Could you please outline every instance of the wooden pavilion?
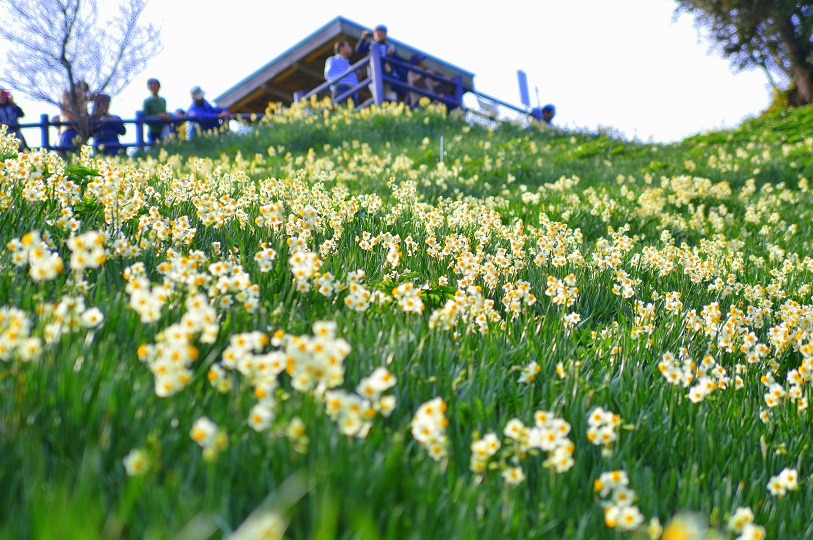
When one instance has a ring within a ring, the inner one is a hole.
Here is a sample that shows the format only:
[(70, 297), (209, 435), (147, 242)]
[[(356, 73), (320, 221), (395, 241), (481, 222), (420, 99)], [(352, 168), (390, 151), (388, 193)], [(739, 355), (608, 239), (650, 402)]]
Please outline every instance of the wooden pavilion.
[[(341, 17), (337, 17), (214, 99), (219, 106), (240, 113), (263, 113), (269, 102), (281, 102), (287, 106), (293, 103), (295, 93), (305, 93), (325, 82), (324, 73), (325, 61), (334, 54), (334, 44), (340, 40), (348, 40), (354, 47), (360, 38), (362, 31), (370, 28)], [(459, 76), (464, 89), (472, 90), (474, 74), (402, 42), (388, 37), (388, 41), (395, 45), (399, 56), (406, 61), (414, 52), (425, 56), (427, 66), (438, 74), (453, 78)], [(370, 96), (366, 89), (362, 94), (362, 100)], [(352, 64), (362, 58), (355, 56), (350, 60)]]

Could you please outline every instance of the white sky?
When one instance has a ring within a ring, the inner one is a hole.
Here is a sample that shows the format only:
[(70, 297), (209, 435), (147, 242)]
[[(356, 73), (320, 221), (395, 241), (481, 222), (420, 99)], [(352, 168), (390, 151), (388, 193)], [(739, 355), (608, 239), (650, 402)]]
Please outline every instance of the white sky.
[[(288, 1), (229, 0), (228, 5), (198, 0), (152, 0), (146, 18), (161, 25), (164, 48), (118, 97), (114, 97), (111, 112), (130, 119), (148, 94), (145, 81), (150, 77), (160, 78), (169, 109), (189, 108), (189, 88), (200, 84), (211, 100), (338, 15), (364, 25), (387, 24), (390, 36), (475, 73), (475, 88), (511, 103), (520, 103), (515, 70), (522, 69), (528, 73), (532, 103), (536, 105), (534, 86), (538, 86), (541, 104), (551, 102), (557, 107), (556, 124), (563, 127), (615, 127), (628, 137), (667, 142), (710, 129), (734, 126), (747, 115), (755, 115), (769, 104), (770, 94), (765, 76), (759, 72), (732, 73), (726, 60), (709, 51), (708, 43), (701, 42), (689, 16), (673, 21), (673, 0), (508, 0), (487, 4), (413, 0), (409, 2), (310, 0), (306, 5)], [(27, 121), (37, 121), (41, 113), (56, 114), (55, 109), (43, 103), (32, 103), (15, 91), (16, 101), (25, 109)], [(26, 132), (30, 144), (39, 144), (39, 134)]]

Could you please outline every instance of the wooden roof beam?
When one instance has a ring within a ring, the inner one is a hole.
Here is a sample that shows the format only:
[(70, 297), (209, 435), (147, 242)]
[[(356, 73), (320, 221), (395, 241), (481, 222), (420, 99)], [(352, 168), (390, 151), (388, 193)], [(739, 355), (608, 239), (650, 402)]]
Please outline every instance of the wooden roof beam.
[[(339, 35), (333, 42), (329, 42), (321, 46), (316, 48), (305, 56), (305, 61), (309, 62), (313, 62), (313, 61), (323, 57), (327, 54), (332, 56), (334, 49), (334, 43), (338, 41), (348, 41), (344, 35)], [(351, 43), (351, 47), (355, 45)]]
[(298, 62), (294, 64), (296, 70), (314, 79), (324, 82), (325, 80), (324, 73), (316, 70), (308, 66), (301, 63), (302, 62)]
[(262, 90), (278, 98), (282, 99), (286, 101), (292, 101), (293, 97), (292, 93), (284, 90), (270, 83), (264, 83), (261, 87)]

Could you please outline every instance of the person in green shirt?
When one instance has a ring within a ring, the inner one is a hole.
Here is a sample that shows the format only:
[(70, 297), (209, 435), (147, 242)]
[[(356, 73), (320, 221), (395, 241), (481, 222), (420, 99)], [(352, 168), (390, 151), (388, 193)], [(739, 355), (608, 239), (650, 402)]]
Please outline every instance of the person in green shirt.
[[(167, 113), (166, 99), (158, 95), (160, 88), (160, 83), (156, 78), (151, 78), (147, 81), (147, 85), (152, 95), (143, 101), (143, 111), (146, 117), (159, 117), (165, 121), (169, 121), (170, 117)], [(148, 138), (149, 144), (153, 144), (161, 140), (164, 127), (169, 125), (159, 122), (147, 123), (148, 127)]]

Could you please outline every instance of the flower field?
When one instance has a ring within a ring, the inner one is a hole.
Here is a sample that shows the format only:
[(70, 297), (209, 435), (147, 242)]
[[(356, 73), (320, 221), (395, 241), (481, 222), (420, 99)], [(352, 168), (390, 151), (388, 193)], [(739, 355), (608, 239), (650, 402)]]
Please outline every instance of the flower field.
[(813, 536), (812, 410), (813, 340), (813, 110), (799, 109), (749, 120), (736, 130), (700, 135), (669, 145), (630, 142), (607, 133), (570, 133), (505, 124), (493, 131), (435, 107), (423, 112), (388, 106), (353, 113), (316, 104), (309, 108), (276, 109), (247, 133), (204, 136), (196, 144), (170, 143), (136, 159), (93, 157), (89, 149), (67, 161), (43, 150), (18, 154), (13, 139), (0, 138), (0, 477), (0, 538), (665, 538), (808, 538)]

